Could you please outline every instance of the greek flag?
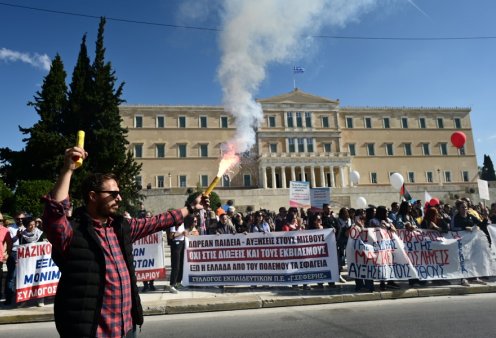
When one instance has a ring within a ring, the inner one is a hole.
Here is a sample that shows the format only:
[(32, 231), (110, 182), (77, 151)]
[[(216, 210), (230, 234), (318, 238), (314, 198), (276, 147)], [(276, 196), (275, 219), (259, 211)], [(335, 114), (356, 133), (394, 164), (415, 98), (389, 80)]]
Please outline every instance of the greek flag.
[(303, 67), (295, 66), (293, 68), (293, 73), (295, 74), (300, 73), (304, 73), (305, 69)]

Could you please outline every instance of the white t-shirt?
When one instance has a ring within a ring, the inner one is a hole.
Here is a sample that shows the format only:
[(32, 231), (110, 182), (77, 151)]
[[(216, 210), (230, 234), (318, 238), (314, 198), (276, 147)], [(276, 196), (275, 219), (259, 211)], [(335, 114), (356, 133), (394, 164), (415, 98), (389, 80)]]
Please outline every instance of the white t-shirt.
[[(171, 233), (175, 233), (177, 232), (182, 234), (185, 230), (184, 223), (183, 223), (178, 227), (171, 227), (170, 231)], [(175, 237), (171, 240), (176, 241), (184, 241), (185, 237), (186, 236), (182, 235), (180, 236)]]

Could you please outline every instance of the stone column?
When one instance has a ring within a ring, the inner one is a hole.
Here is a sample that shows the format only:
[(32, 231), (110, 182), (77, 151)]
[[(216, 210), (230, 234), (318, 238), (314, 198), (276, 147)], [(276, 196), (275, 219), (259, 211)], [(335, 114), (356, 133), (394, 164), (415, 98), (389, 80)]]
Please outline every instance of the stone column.
[(341, 184), (341, 187), (345, 187), (344, 173), (344, 169), (343, 166), (340, 166), (339, 168), (339, 172)]
[(348, 170), (348, 178), (349, 186), (352, 187), (354, 186), (353, 182), (351, 180), (351, 166), (347, 166)]
[(330, 185), (331, 187), (335, 187), (335, 183), (334, 170), (334, 166), (330, 166), (329, 169), (330, 167), (330, 181), (331, 179)]
[(291, 166), (291, 179), (292, 181), (296, 181), (295, 166)]
[(315, 172), (315, 168), (314, 166), (310, 166), (311, 182), (311, 187), (314, 188), (316, 187), (316, 181)]
[(276, 177), (275, 166), (271, 166), (272, 176), (272, 187), (270, 188), (275, 189), (277, 186)]
[(326, 186), (325, 177), (324, 167), (322, 164), (320, 167), (320, 187), (324, 187)]
[(263, 183), (263, 188), (266, 189), (268, 188), (267, 183), (267, 167), (262, 167), (263, 173), (262, 177)]
[(286, 175), (285, 171), (286, 167), (284, 166), (282, 166), (281, 169), (281, 180), (282, 185), (281, 185), (284, 190), (287, 187), (286, 182)]
[(302, 181), (306, 181), (305, 172), (304, 166), (302, 166), (300, 167), (301, 173), (301, 179)]

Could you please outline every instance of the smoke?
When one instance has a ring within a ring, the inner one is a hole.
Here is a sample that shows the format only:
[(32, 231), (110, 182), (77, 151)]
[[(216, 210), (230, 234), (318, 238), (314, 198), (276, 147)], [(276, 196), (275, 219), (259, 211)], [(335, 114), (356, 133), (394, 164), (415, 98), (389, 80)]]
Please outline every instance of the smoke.
[(31, 65), (38, 68), (48, 71), (50, 70), (51, 60), (49, 56), (45, 54), (41, 55), (36, 53), (34, 54), (24, 53), (4, 48), (0, 48), (0, 60), (3, 60), (7, 62), (13, 62), (20, 61)]
[(281, 63), (292, 60), (305, 50), (305, 46), (312, 41), (309, 37), (324, 26), (342, 27), (352, 21), (357, 21), (360, 15), (372, 9), (378, 0), (312, 0), (308, 1), (294, 0), (224, 0), (222, 18), (223, 25), (220, 39), (222, 58), (218, 72), (218, 76), (222, 86), (225, 110), (235, 117), (236, 134), (228, 143), (233, 145), (237, 154), (250, 150), (255, 143), (255, 129), (262, 123), (263, 113), (260, 104), (255, 101), (254, 96), (266, 75), (266, 67), (272, 63)]

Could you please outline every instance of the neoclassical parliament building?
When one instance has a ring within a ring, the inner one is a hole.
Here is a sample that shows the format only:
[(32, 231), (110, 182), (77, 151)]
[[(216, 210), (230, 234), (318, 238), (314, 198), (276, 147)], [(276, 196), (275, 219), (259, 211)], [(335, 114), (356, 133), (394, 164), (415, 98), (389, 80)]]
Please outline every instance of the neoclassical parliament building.
[[(364, 196), (369, 203), (389, 205), (393, 200), (399, 200), (399, 192), (390, 186), (389, 175), (398, 172), (404, 177), (405, 185), (415, 199), (423, 199), (424, 191), (443, 200), (451, 200), (455, 197), (475, 193), (477, 186), (478, 170), (470, 118), (471, 108), (459, 107), (353, 107), (341, 106), (340, 101), (317, 96), (295, 89), (289, 93), (259, 100), (264, 113), (264, 120), (256, 131), (256, 145), (244, 155), (238, 168), (224, 176), (216, 191), (223, 199), (233, 199), (238, 206), (275, 209), (288, 205), (289, 181), (309, 181), (311, 187), (331, 187), (332, 202), (336, 205), (354, 206), (357, 197)], [(142, 164), (142, 171), (137, 180), (152, 203), (182, 201), (187, 188), (207, 187), (217, 174), (222, 144), (231, 139), (235, 132), (233, 117), (220, 106), (122, 105), (120, 109), (123, 127), (128, 128), (129, 147), (138, 162)], [(454, 131), (462, 131), (468, 137), (464, 147), (458, 149), (451, 144), (450, 138)], [(361, 177), (358, 185), (350, 181), (350, 171), (357, 171)]]

